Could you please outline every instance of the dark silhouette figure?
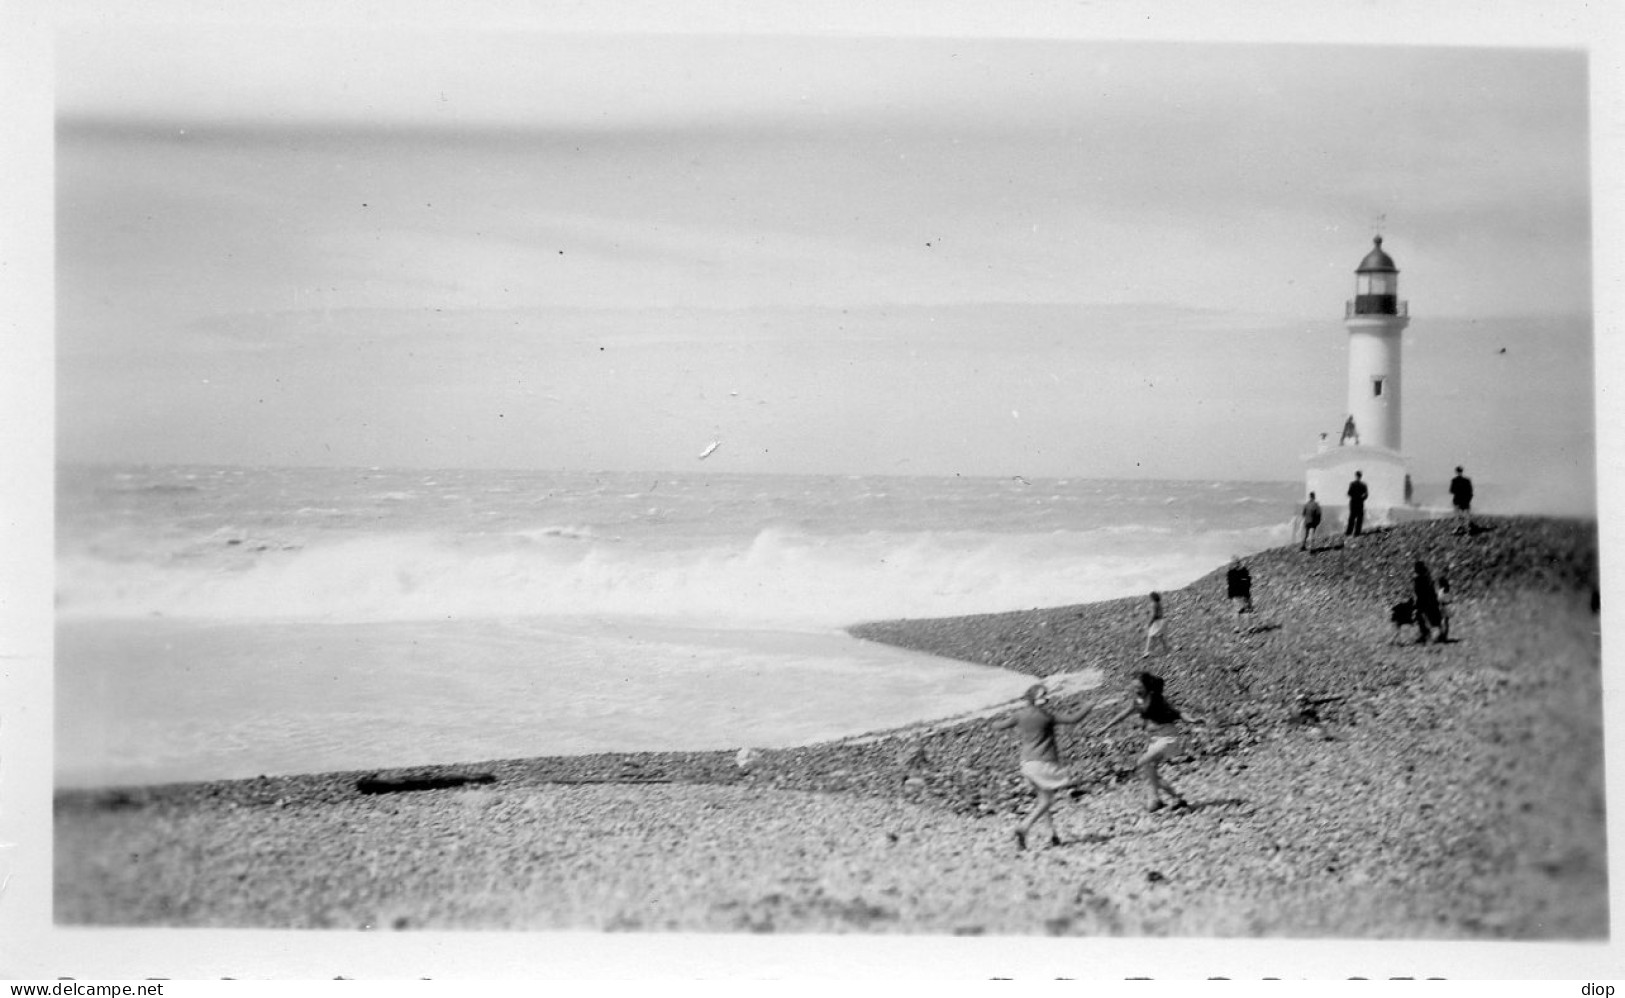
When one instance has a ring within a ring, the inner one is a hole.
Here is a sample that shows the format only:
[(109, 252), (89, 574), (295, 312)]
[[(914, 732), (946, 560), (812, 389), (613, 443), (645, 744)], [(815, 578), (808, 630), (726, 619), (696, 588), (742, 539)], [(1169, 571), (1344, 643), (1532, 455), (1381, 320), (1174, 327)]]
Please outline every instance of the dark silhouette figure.
[(1456, 533), (1471, 533), (1471, 524), (1470, 513), (1473, 496), (1473, 486), (1470, 478), (1464, 475), (1462, 467), (1457, 466), (1449, 487), (1456, 520)]
[(1240, 615), (1252, 613), (1253, 609), (1251, 590), (1252, 582), (1250, 571), (1242, 562), (1238, 556), (1232, 558), (1227, 574), (1227, 596), (1236, 607), (1238, 616), (1236, 627), (1237, 633), (1241, 631)]
[(1299, 550), (1308, 550), (1315, 538), (1321, 523), (1322, 511), (1314, 492), (1310, 492), (1308, 499), (1302, 508), (1303, 531), (1303, 537)]
[(1434, 632), (1439, 632), (1442, 641), (1441, 609), (1438, 593), (1430, 572), (1425, 563), (1419, 559), (1414, 565), (1413, 591), (1415, 622), (1418, 629), (1418, 643), (1427, 643)]
[(1356, 470), (1354, 479), (1348, 487), (1348, 517), (1345, 532), (1347, 536), (1358, 536), (1362, 535), (1366, 500), (1369, 495), (1369, 489), (1363, 481), (1361, 472)]

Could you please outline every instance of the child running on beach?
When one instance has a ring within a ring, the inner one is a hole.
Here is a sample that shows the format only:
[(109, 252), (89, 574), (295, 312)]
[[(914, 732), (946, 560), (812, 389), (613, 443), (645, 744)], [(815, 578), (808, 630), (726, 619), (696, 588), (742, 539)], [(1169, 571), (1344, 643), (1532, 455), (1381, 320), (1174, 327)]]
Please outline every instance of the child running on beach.
[(1154, 812), (1165, 806), (1162, 798), (1166, 794), (1175, 810), (1187, 807), (1187, 802), (1160, 775), (1159, 766), (1179, 753), (1183, 746), (1180, 729), (1181, 715), (1163, 696), (1164, 681), (1159, 677), (1143, 671), (1136, 677), (1135, 700), (1096, 733), (1101, 736), (1132, 714), (1138, 713), (1150, 736), (1148, 746), (1136, 763), (1136, 769), (1145, 781), (1149, 795), (1148, 810)]
[(1088, 707), (1073, 713), (1051, 712), (1049, 692), (1043, 684), (1034, 684), (1024, 694), (1025, 705), (1013, 714), (994, 721), (992, 726), (998, 729), (1016, 728), (1020, 749), (1020, 772), (1037, 793), (1033, 809), (1013, 832), (1018, 851), (1026, 848), (1028, 833), (1040, 819), (1046, 819), (1050, 832), (1050, 846), (1061, 845), (1051, 812), (1057, 792), (1077, 786), (1078, 779), (1062, 767), (1055, 739), (1055, 723), (1077, 724), (1093, 710)]
[(1150, 657), (1154, 647), (1165, 653), (1168, 649), (1167, 639), (1164, 635), (1165, 621), (1161, 593), (1154, 591), (1149, 594), (1150, 616), (1147, 627), (1145, 647), (1141, 657), (1146, 658)]
[(1438, 643), (1446, 643), (1450, 642), (1451, 611), (1454, 600), (1448, 575), (1441, 574), (1437, 581), (1437, 599), (1439, 607), (1439, 618)]

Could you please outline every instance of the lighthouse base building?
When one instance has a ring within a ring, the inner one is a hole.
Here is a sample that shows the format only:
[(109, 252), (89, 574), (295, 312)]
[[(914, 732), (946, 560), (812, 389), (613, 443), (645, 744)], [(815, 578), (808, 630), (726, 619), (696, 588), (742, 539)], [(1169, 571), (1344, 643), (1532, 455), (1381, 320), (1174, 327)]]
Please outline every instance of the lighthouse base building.
[(1410, 519), (1418, 511), (1410, 499), (1410, 471), (1407, 460), (1397, 452), (1380, 447), (1352, 445), (1334, 445), (1306, 458), (1306, 490), (1315, 493), (1320, 504), (1329, 511), (1335, 509), (1345, 515), (1348, 503), (1347, 491), (1357, 471), (1367, 487), (1366, 522), (1372, 524)]

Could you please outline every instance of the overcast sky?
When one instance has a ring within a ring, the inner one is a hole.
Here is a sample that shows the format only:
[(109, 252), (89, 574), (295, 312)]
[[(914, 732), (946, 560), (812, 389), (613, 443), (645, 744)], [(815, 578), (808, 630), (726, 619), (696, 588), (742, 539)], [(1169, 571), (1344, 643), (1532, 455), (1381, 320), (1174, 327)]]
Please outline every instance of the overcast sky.
[(1406, 449), (1432, 479), (1462, 461), (1493, 478), (1590, 474), (1591, 196), (1587, 51), (1579, 48), (1172, 41), (1096, 42), (1013, 18), (1000, 39), (975, 17), (867, 22), (837, 33), (810, 21), (662, 20), (512, 19), (492, 5), (452, 24), (420, 13), (407, 29), (298, 9), (254, 24), (186, 8), (112, 7), (65, 19), (57, 46), (58, 457), (71, 460), (1114, 476), (1296, 478), (1318, 432), (1339, 428), (1345, 407), (1343, 303), (1373, 235), (1383, 233), (1414, 315), (1406, 346)]

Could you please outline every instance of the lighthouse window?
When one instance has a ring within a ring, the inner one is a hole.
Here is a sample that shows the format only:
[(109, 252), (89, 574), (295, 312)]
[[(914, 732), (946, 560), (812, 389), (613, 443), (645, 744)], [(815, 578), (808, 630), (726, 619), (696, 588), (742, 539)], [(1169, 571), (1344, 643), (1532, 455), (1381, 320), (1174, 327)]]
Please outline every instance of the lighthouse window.
[(1383, 395), (1384, 381), (1381, 377), (1373, 380), (1373, 397), (1379, 397)]

